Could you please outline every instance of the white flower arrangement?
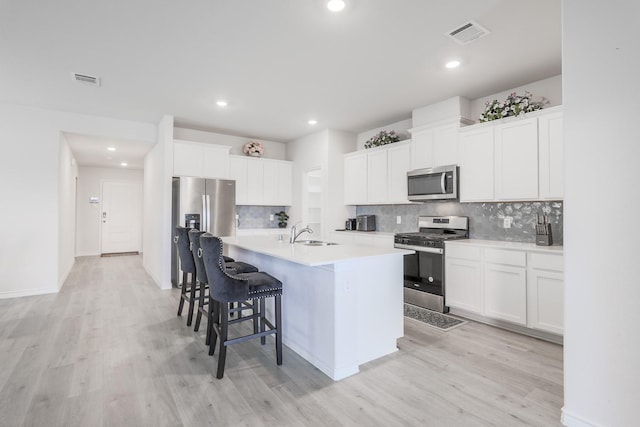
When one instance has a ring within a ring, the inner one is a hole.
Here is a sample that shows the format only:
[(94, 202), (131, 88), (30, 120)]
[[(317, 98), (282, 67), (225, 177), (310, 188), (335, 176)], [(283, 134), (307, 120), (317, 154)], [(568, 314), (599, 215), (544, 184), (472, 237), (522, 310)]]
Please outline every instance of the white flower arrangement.
[(399, 136), (395, 132), (394, 130), (388, 131), (383, 130), (365, 142), (364, 147), (366, 149), (384, 145), (396, 142), (400, 140)]
[(261, 156), (264, 152), (264, 147), (259, 141), (253, 140), (244, 145), (243, 147), (243, 151), (246, 155), (253, 156)]
[(531, 101), (532, 95), (529, 91), (525, 91), (524, 95), (518, 95), (514, 92), (509, 95), (506, 100), (501, 102), (494, 100), (491, 102), (486, 102), (484, 111), (479, 118), (479, 122), (486, 122), (507, 117), (514, 116), (542, 109), (544, 104), (544, 97), (542, 101)]

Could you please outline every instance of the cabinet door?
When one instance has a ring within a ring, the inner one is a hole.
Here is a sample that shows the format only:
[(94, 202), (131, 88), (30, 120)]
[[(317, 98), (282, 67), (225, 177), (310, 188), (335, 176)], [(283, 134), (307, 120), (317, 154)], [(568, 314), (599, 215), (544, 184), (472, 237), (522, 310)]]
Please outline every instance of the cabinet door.
[(264, 159), (260, 161), (263, 168), (263, 177), (262, 181), (263, 189), (263, 194), (262, 203), (265, 205), (278, 205), (278, 192), (279, 188), (278, 175), (278, 163)]
[(173, 172), (174, 176), (180, 176), (203, 177), (203, 149), (201, 144), (195, 143), (185, 143), (174, 141), (174, 163)]
[(247, 204), (252, 205), (264, 205), (264, 165), (261, 159), (247, 158)]
[(433, 129), (433, 166), (441, 166), (458, 164), (458, 130), (459, 126), (456, 124), (448, 124), (450, 125), (440, 126)]
[(445, 267), (446, 286), (445, 287), (445, 304), (450, 307), (462, 309), (474, 313), (481, 314), (482, 310), (481, 287), (481, 265), (479, 261), (474, 261), (452, 258), (446, 256)]
[(236, 205), (248, 205), (248, 189), (247, 162), (247, 158), (239, 156), (230, 156), (229, 162), (230, 178), (236, 181)]
[(344, 200), (345, 204), (349, 205), (366, 204), (367, 200), (367, 157), (366, 153), (347, 154), (344, 158)]
[(560, 112), (539, 117), (539, 176), (540, 198), (556, 200), (563, 199), (564, 178), (563, 131), (563, 119), (562, 112)]
[(407, 191), (407, 173), (410, 169), (410, 145), (403, 145), (397, 147), (389, 148), (387, 153), (388, 169), (388, 201), (392, 203), (409, 203)]
[(523, 268), (513, 267), (488, 263), (484, 264), (484, 316), (491, 317), (522, 325), (527, 325), (527, 315), (526, 270)]
[(433, 167), (433, 160), (432, 156), (433, 148), (433, 129), (426, 129), (412, 133), (412, 140), (411, 169), (417, 169)]
[(291, 162), (278, 162), (278, 205), (287, 206), (292, 206), (292, 171), (293, 171)]
[(460, 202), (486, 201), (490, 201), (494, 199), (494, 131), (492, 127), (485, 128), (468, 132), (460, 133), (459, 137), (460, 159)]
[(538, 198), (538, 140), (537, 117), (497, 126), (495, 130), (495, 195), (497, 200), (534, 200)]
[(542, 330), (558, 334), (563, 334), (564, 299), (563, 278), (563, 274), (559, 272), (546, 271), (542, 270), (533, 269), (528, 271), (527, 293), (528, 327)]
[(387, 152), (386, 148), (367, 153), (367, 169), (368, 173), (367, 190), (367, 202), (371, 204), (382, 204), (387, 203), (388, 193), (388, 177)]
[(203, 143), (202, 150), (203, 174), (205, 178), (214, 178), (229, 179), (229, 149), (215, 146), (210, 146)]

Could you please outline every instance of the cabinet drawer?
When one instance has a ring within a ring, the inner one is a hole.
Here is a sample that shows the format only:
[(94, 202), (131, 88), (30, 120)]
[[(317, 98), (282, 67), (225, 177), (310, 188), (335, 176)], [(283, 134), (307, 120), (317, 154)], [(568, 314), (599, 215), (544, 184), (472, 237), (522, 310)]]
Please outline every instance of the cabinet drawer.
[(563, 272), (564, 270), (563, 255), (557, 255), (537, 253), (529, 253), (529, 266), (532, 268), (546, 270)]
[(481, 258), (481, 248), (477, 247), (465, 245), (453, 245), (447, 244), (445, 253), (447, 257), (470, 260), (479, 261)]
[(512, 265), (512, 266), (525, 267), (526, 265), (526, 252), (508, 250), (490, 249), (484, 249), (484, 261), (497, 264)]

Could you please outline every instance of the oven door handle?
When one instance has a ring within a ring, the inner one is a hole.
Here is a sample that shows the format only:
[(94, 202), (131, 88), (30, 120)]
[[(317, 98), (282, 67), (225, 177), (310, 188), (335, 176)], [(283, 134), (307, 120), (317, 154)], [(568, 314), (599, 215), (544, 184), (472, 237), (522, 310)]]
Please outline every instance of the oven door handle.
[(393, 247), (401, 249), (413, 250), (417, 252), (425, 252), (434, 254), (438, 254), (442, 255), (445, 251), (441, 248), (430, 248), (418, 246), (414, 246), (395, 243)]

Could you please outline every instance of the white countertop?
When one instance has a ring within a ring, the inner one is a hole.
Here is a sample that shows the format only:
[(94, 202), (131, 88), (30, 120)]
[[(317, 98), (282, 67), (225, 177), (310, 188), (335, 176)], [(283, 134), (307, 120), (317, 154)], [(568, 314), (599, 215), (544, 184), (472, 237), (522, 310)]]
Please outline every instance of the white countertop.
[(374, 236), (391, 237), (395, 236), (395, 233), (386, 232), (370, 231), (345, 230), (341, 229), (332, 230), (335, 232), (351, 234), (363, 235), (370, 236)]
[(308, 246), (300, 243), (290, 244), (287, 237), (282, 241), (278, 241), (278, 236), (236, 236), (222, 238), (224, 244), (231, 245), (254, 252), (278, 258), (295, 263), (308, 266), (316, 266), (340, 263), (362, 258), (390, 255), (401, 255), (414, 253), (410, 251), (400, 249), (371, 246), (363, 246), (352, 244), (342, 244), (326, 246)]
[(535, 252), (559, 254), (563, 254), (563, 246), (539, 246), (534, 243), (499, 241), (491, 240), (469, 239), (459, 239), (461, 240), (447, 241), (445, 245), (470, 245), (495, 248), (521, 250), (525, 250), (531, 252)]

